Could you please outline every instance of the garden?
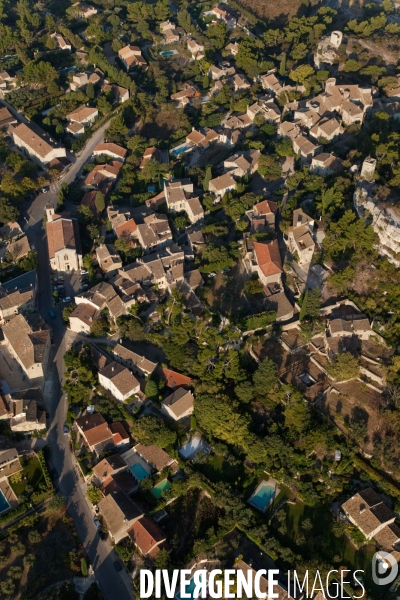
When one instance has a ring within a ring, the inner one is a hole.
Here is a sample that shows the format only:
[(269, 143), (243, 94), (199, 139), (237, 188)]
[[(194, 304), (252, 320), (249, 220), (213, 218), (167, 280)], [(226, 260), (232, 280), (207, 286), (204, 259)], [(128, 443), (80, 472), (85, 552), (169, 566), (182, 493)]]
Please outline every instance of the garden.
[(46, 489), (46, 484), (44, 475), (39, 458), (36, 456), (32, 456), (28, 457), (23, 457), (20, 459), (23, 467), (22, 471), (16, 473), (10, 477), (10, 484), (15, 494), (19, 499), (24, 493), (28, 493), (43, 491)]

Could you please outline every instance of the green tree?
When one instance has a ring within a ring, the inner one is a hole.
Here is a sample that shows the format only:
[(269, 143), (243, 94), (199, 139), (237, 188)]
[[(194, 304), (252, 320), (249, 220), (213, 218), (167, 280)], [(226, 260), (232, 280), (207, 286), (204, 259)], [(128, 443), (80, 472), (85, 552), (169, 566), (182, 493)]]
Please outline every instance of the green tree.
[(305, 80), (315, 74), (314, 70), (311, 66), (306, 64), (302, 64), (294, 70), (290, 71), (289, 76), (294, 82), (299, 83), (303, 83), (304, 85)]
[(244, 284), (244, 288), (246, 292), (253, 295), (257, 294), (262, 293), (263, 289), (263, 285), (259, 279), (251, 279)]
[(326, 369), (330, 377), (336, 381), (343, 381), (357, 378), (359, 375), (359, 364), (357, 359), (353, 355), (348, 352), (343, 352), (345, 353), (338, 354), (336, 358), (328, 363)]
[(299, 43), (294, 46), (292, 51), (290, 55), (293, 60), (298, 61), (296, 60), (301, 60), (307, 56), (308, 50), (308, 49), (307, 45), (303, 43)]
[(108, 128), (105, 133), (105, 137), (107, 141), (116, 143), (120, 145), (123, 144), (125, 137), (129, 130), (124, 121), (122, 115), (118, 115), (112, 119)]
[(356, 72), (360, 69), (360, 65), (359, 64), (356, 60), (352, 59), (348, 60), (344, 63), (344, 65), (343, 70), (346, 72)]
[(282, 169), (280, 164), (273, 156), (269, 155), (261, 155), (259, 159), (258, 165), (257, 169), (259, 174), (267, 180), (274, 181), (280, 179), (282, 173)]
[(103, 193), (99, 191), (99, 192), (96, 193), (95, 200), (95, 205), (98, 211), (101, 213), (104, 211), (105, 207), (105, 198)]
[(268, 358), (261, 362), (260, 362), (256, 371), (253, 376), (253, 384), (254, 392), (256, 396), (264, 397), (274, 390), (278, 385), (278, 378), (276, 370), (276, 365)]
[(303, 397), (297, 398), (295, 393), (295, 397), (290, 399), (285, 411), (285, 424), (296, 439), (307, 431), (311, 422), (311, 414)]
[(285, 76), (286, 74), (286, 52), (283, 52), (281, 58), (280, 63), (279, 72), (281, 76)]
[(170, 558), (170, 553), (164, 548), (159, 551), (155, 560), (155, 565), (156, 569), (169, 569), (171, 561)]
[(89, 100), (94, 100), (96, 96), (95, 88), (93, 83), (89, 82), (86, 87), (85, 92), (85, 93)]
[(154, 444), (162, 449), (175, 443), (177, 437), (175, 432), (168, 428), (164, 421), (157, 417), (150, 415), (146, 415), (138, 419), (135, 420), (132, 427), (132, 433), (135, 439), (136, 439), (141, 443), (148, 445)]
[(203, 181), (203, 187), (204, 191), (207, 191), (209, 186), (209, 182), (211, 181), (212, 177), (212, 169), (211, 165), (207, 165)]
[(203, 89), (208, 89), (210, 86), (210, 79), (208, 75), (204, 75), (202, 81)]
[(87, 562), (85, 558), (81, 558), (80, 562), (81, 566), (81, 572), (83, 577), (87, 577), (88, 575), (88, 569)]
[(127, 548), (127, 547), (120, 544), (117, 544), (114, 548), (120, 558), (124, 563), (128, 563), (130, 560), (132, 556), (132, 551)]
[(100, 489), (93, 485), (87, 489), (86, 493), (87, 497), (92, 504), (96, 505), (101, 501), (104, 496), (100, 490)]
[(148, 379), (148, 380), (145, 387), (145, 393), (146, 397), (151, 398), (155, 398), (158, 396), (159, 390), (157, 383), (152, 379)]

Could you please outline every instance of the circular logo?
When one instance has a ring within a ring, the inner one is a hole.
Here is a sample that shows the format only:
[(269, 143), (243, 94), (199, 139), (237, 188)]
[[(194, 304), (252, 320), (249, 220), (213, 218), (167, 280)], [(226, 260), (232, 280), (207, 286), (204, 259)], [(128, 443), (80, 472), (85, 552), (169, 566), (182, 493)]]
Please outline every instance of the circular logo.
[(372, 560), (372, 577), (375, 584), (383, 586), (392, 583), (396, 579), (398, 572), (398, 564), (394, 557), (390, 553), (383, 551), (379, 551), (374, 554)]

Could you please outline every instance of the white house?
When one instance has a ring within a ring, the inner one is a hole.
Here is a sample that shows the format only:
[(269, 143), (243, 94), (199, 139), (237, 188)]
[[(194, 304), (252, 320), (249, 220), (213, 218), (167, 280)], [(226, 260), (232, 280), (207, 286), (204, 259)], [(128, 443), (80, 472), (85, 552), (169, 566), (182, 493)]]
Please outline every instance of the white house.
[(12, 130), (12, 134), (14, 143), (17, 147), (25, 151), (35, 162), (44, 167), (54, 159), (66, 157), (66, 148), (51, 138), (48, 134), (35, 124), (31, 123), (28, 125), (21, 123)]
[(70, 113), (66, 115), (67, 120), (71, 122), (77, 122), (83, 125), (87, 125), (91, 124), (95, 121), (98, 116), (98, 112), (97, 108), (89, 107), (85, 105), (82, 105)]
[(114, 361), (109, 364), (98, 372), (99, 383), (107, 390), (118, 400), (122, 402), (140, 391), (140, 385), (138, 381), (134, 376), (129, 369)]
[(194, 397), (191, 392), (182, 388), (178, 388), (161, 402), (161, 412), (176, 421), (183, 419), (191, 415), (194, 409)]
[(220, 200), (227, 192), (235, 190), (236, 186), (236, 182), (234, 178), (228, 173), (220, 176), (209, 181), (209, 191), (214, 194)]

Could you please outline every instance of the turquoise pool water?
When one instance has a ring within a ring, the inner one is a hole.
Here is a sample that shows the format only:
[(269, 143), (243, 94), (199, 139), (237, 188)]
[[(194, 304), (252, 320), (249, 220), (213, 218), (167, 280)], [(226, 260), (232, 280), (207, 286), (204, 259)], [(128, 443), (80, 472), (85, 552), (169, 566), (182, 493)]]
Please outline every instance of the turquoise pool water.
[(186, 145), (180, 146), (179, 147), (172, 150), (171, 149), (171, 154), (175, 155), (173, 156), (178, 156), (183, 153), (187, 151), (190, 147), (187, 143)]
[(147, 191), (153, 193), (155, 193), (157, 188), (156, 187), (155, 185), (150, 185), (147, 187)]
[(130, 469), (131, 471), (137, 480), (140, 481), (149, 477), (148, 473), (140, 463), (136, 463), (132, 465), (131, 464)]
[(157, 484), (151, 491), (154, 496), (158, 499), (160, 499), (162, 495), (163, 492), (171, 488), (171, 483), (167, 480), (169, 479), (164, 479), (164, 480)]
[(4, 496), (4, 495), (0, 490), (0, 514), (6, 510), (10, 508), (10, 505)]
[(167, 56), (175, 55), (176, 53), (176, 51), (172, 50), (166, 50), (168, 51), (164, 51), (160, 52), (160, 55), (164, 57)]
[[(186, 594), (190, 594), (190, 598), (194, 599), (194, 597), (193, 593), (196, 586), (195, 585), (194, 578), (192, 578), (186, 586), (185, 589), (184, 593)], [(180, 590), (175, 596), (175, 597), (177, 600), (181, 600)]]
[(262, 482), (253, 495), (249, 500), (251, 504), (263, 511), (265, 511), (268, 506), (279, 492), (275, 484), (268, 482)]

